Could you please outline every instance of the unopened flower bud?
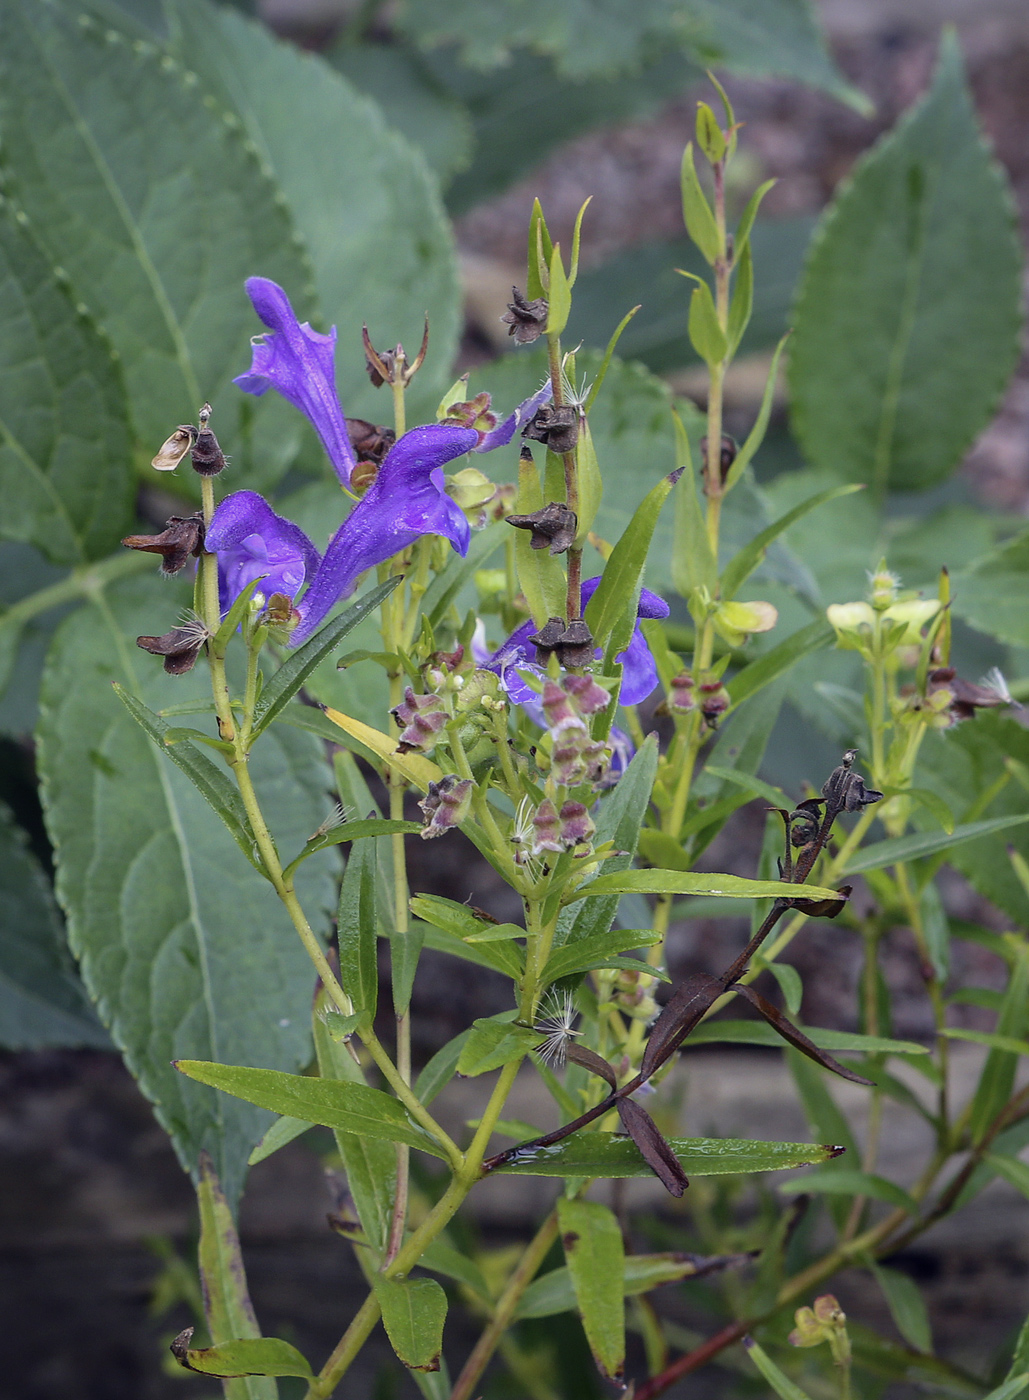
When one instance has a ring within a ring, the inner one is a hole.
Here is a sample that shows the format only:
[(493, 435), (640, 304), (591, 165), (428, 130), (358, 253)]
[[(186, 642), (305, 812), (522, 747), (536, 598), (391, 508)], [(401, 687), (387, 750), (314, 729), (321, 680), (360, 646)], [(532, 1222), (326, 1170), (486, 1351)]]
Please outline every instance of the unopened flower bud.
[(698, 689), (700, 708), (705, 720), (713, 727), (717, 724), (718, 718), (728, 709), (731, 702), (728, 691), (720, 681), (703, 683)]
[(570, 849), (589, 841), (595, 832), (595, 827), (587, 807), (581, 802), (569, 800), (562, 804), (559, 815), (561, 839), (566, 849)]
[(731, 601), (720, 603), (713, 616), (715, 630), (732, 646), (740, 646), (749, 634), (767, 631), (774, 627), (778, 619), (777, 609), (768, 602), (744, 602)]
[(398, 752), (403, 753), (415, 749), (429, 752), (435, 747), (436, 737), (449, 718), (440, 696), (436, 694), (416, 695), (409, 686), (405, 692), (404, 701), (391, 711), (402, 731), (398, 745)]
[(474, 785), (471, 779), (460, 780), (451, 774), (443, 777), (438, 783), (429, 782), (427, 796), (418, 803), (427, 820), (420, 833), (421, 839), (435, 839), (461, 823), (466, 819), (470, 810)]
[(918, 645), (922, 642), (921, 628), (939, 612), (941, 604), (938, 598), (930, 599), (913, 599), (893, 603), (882, 612), (882, 622), (891, 624), (890, 641), (892, 645)]
[(300, 622), (300, 613), (289, 596), (277, 591), (269, 597), (266, 604), (265, 621), (270, 628), (288, 637)]
[(542, 707), (547, 723), (547, 727), (552, 729), (559, 724), (569, 721), (581, 724), (579, 716), (564, 688), (548, 678), (544, 682), (542, 694)]
[(888, 570), (883, 558), (875, 571), (868, 574), (870, 589), (869, 597), (872, 607), (876, 610), (883, 610), (889, 607), (896, 599), (900, 581), (897, 575)]
[(696, 708), (696, 701), (693, 694), (694, 684), (692, 676), (685, 671), (671, 679), (668, 700), (669, 708), (676, 713), (688, 713)]
[(556, 807), (549, 798), (545, 798), (539, 805), (531, 820), (535, 835), (532, 850), (533, 856), (548, 851), (560, 854), (565, 849), (561, 841), (560, 823)]
[(836, 633), (838, 647), (842, 649), (862, 650), (868, 645), (875, 622), (875, 614), (871, 606), (865, 602), (853, 602), (842, 604), (832, 604), (826, 610), (826, 616)]
[(362, 459), (357, 462), (351, 474), (349, 486), (351, 491), (359, 497), (363, 496), (374, 482), (378, 475), (379, 467), (372, 459)]
[(590, 716), (605, 710), (610, 702), (610, 696), (604, 688), (596, 683), (592, 676), (586, 674), (574, 675), (564, 676), (561, 684), (564, 691), (572, 697), (576, 708), (581, 715)]
[(470, 524), (476, 528), (483, 528), (488, 522), (487, 507), (496, 495), (496, 485), (476, 467), (467, 467), (446, 478), (447, 493), (464, 513)]

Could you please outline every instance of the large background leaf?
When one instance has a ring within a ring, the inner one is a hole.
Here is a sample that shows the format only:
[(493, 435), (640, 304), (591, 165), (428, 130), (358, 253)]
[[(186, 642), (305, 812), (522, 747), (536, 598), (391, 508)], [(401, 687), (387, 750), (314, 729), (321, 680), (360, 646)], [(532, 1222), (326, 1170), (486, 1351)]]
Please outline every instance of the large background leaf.
[(984, 146), (965, 80), (960, 51), (953, 36), (944, 38), (933, 87), (890, 134), (863, 159), (829, 211), (816, 239), (799, 295), (789, 364), (795, 429), (810, 460), (852, 479), (900, 489), (924, 488), (945, 478), (990, 417), (1018, 354), (1020, 263), (1012, 202), (1002, 174)]
[[(205, 101), (206, 91), (191, 73), (147, 40), (136, 40), (86, 13), (69, 16), (56, 6), (14, 0), (0, 9), (0, 113), (5, 139), (0, 159), (9, 196), (26, 210), (53, 261), (61, 266), (121, 356), (132, 412), (147, 460), (176, 424), (191, 420), (206, 398), (215, 404), (218, 431), (232, 447), (243, 423), (260, 426), (264, 479), (281, 471), (299, 440), (299, 424), (284, 405), (257, 409), (234, 389), (222, 396), (230, 378), (247, 367), (254, 317), (241, 288), (245, 277), (259, 273), (284, 284), (303, 312), (310, 271), (278, 191), (235, 119)], [(236, 470), (248, 464), (241, 452)], [(271, 421), (285, 426), (273, 434)]]
[(321, 59), (275, 39), (267, 30), (233, 11), (194, 0), (179, 0), (175, 10), (180, 55), (236, 112), (270, 168), (313, 265), (315, 287), (326, 323), (338, 325), (337, 384), (345, 410), (350, 416), (389, 417), (389, 403), (368, 382), (360, 336), (361, 323), (367, 322), (374, 344), (384, 348), (402, 341), (412, 357), (420, 344), (426, 312), (431, 322), (430, 358), (412, 386), (412, 417), (432, 411), (448, 383), (460, 319), (460, 297), (452, 239), (434, 182), (420, 154), (388, 127), (381, 111)]
[[(268, 1125), (268, 1114), (188, 1081), (171, 1068), (172, 1058), (199, 1058), (295, 1071), (307, 1061), (313, 971), (271, 887), (256, 873), (195, 789), (138, 727), (112, 690), (112, 680), (136, 688), (152, 709), (204, 695), (205, 669), (180, 679), (166, 677), (157, 662), (134, 649), (134, 637), (168, 613), (168, 587), (155, 579), (137, 582), (67, 619), (56, 636), (44, 680), (39, 739), (46, 819), (59, 864), (58, 891), (84, 978), (107, 1026), (171, 1137), (184, 1165), (195, 1171), (200, 1148), (210, 1151), (230, 1200), (239, 1192), (248, 1152)], [(278, 725), (263, 738), (252, 759), (255, 780), (283, 853), (297, 849), (326, 814), (329, 779), (316, 740)], [(332, 896), (331, 853), (306, 861), (297, 879), (305, 909), (324, 933)]]
[(131, 524), (134, 486), (128, 409), (121, 377), (110, 348), (53, 269), (23, 218), (19, 222), (9, 204), (0, 211), (0, 490), (3, 500), (0, 535), (36, 545), (57, 562), (78, 563), (107, 553)]
[(54, 1045), (108, 1048), (111, 1043), (88, 1001), (69, 954), (61, 920), (49, 882), (5, 804), (0, 804), (0, 1044), (9, 1049), (33, 1049)]

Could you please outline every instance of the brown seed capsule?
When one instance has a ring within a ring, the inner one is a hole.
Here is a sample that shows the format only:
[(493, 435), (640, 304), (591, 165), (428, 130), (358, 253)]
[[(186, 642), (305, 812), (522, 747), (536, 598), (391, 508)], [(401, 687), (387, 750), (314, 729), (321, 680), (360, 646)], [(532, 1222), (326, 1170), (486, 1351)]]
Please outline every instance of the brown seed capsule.
[(203, 550), (204, 526), (202, 514), (198, 512), (188, 517), (170, 516), (162, 533), (154, 535), (133, 535), (124, 538), (121, 542), (125, 547), (163, 555), (160, 573), (170, 576), (180, 571), (186, 564), (190, 556), (198, 557)]
[(164, 671), (171, 675), (185, 674), (192, 669), (202, 648), (208, 639), (209, 634), (203, 624), (191, 622), (175, 628), (162, 636), (139, 636), (136, 645), (152, 654), (164, 656)]
[[(738, 444), (729, 434), (723, 434), (721, 438), (721, 445), (719, 463), (721, 483), (724, 485), (730, 470), (738, 454)], [(700, 446), (701, 461), (707, 464), (708, 448), (708, 440), (706, 436), (701, 439)]]
[(368, 461), (378, 467), (396, 440), (396, 435), (392, 428), (372, 424), (364, 420), (347, 418), (345, 422), (350, 443), (359, 461)]
[(530, 547), (535, 550), (548, 549), (552, 556), (566, 551), (573, 545), (577, 528), (577, 516), (565, 503), (553, 502), (537, 511), (526, 515), (508, 515), (507, 522), (517, 528), (531, 530)]
[(529, 302), (517, 287), (512, 287), (513, 302), (509, 304), (507, 313), (500, 318), (501, 322), (509, 326), (509, 334), (518, 344), (529, 344), (538, 339), (544, 331), (549, 313), (547, 301), (542, 298)]
[(571, 405), (556, 406), (548, 404), (540, 407), (522, 430), (522, 436), (545, 444), (549, 450), (559, 454), (572, 451), (577, 444), (579, 429), (579, 413), (577, 408)]
[(551, 617), (539, 632), (527, 639), (537, 647), (536, 661), (539, 665), (546, 666), (549, 654), (557, 649), (565, 630), (565, 620), (555, 617)]
[(567, 668), (575, 668), (587, 665), (593, 658), (595, 643), (589, 628), (583, 619), (572, 619), (559, 638), (555, 648), (560, 664)]

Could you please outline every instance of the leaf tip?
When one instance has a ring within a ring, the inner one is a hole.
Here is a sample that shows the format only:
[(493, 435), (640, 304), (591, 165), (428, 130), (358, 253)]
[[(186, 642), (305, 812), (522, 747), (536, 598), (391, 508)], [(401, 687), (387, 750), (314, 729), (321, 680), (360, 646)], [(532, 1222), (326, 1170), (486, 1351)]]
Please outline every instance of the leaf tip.
[(823, 1149), (831, 1160), (845, 1154), (846, 1148), (840, 1145), (823, 1144)]

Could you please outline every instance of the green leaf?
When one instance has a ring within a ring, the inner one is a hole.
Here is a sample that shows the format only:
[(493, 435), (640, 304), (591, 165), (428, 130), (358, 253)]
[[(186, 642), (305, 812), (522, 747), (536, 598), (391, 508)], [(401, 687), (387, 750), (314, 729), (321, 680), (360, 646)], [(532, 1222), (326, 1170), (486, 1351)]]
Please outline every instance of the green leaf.
[(307, 1121), (289, 1116), (284, 1116), (276, 1119), (251, 1152), (248, 1158), (248, 1165), (253, 1166), (267, 1158), (314, 1126)]
[[(928, 1055), (928, 1048), (915, 1042), (802, 1026), (804, 1033), (820, 1048), (832, 1051), (845, 1051), (868, 1054)], [(749, 1044), (782, 1047), (782, 1039), (770, 1025), (760, 1021), (715, 1019), (702, 1023), (689, 1036), (689, 1045), (717, 1043)]]
[(565, 328), (571, 308), (571, 290), (568, 279), (565, 273), (559, 245), (555, 244), (550, 255), (550, 281), (548, 291), (548, 317), (545, 332), (549, 335), (560, 335)]
[(996, 1172), (1000, 1176), (1024, 1196), (1029, 1197), (1029, 1165), (1016, 1157), (1010, 1157), (997, 1153), (988, 1153), (985, 1160)]
[[(241, 285), (256, 269), (289, 289), (301, 318), (310, 310), (302, 295), (309, 275), (271, 177), (247, 146), (239, 123), (209, 104), (186, 68), (147, 39), (137, 40), (106, 11), (100, 19), (81, 5), (74, 15), (60, 8), (15, 0), (0, 15), (0, 117), (5, 135), (5, 165), (19, 198), (51, 260), (65, 270), (119, 356), (143, 459), (148, 460), (175, 425), (193, 416), (207, 397), (214, 405), (218, 435), (228, 451), (238, 446), (242, 422), (262, 423), (277, 442), (265, 480), (282, 470), (299, 434), (285, 411), (257, 409), (228, 382), (248, 364), (253, 317)], [(244, 452), (234, 463), (236, 485), (253, 484)], [(179, 489), (195, 490), (191, 472)]]
[(474, 534), (465, 557), (453, 552), (445, 568), (434, 577), (422, 600), (422, 611), (432, 627), (436, 628), (443, 622), (450, 607), (456, 600), (461, 590), (472, 578), (476, 571), (483, 568), (490, 558), (509, 536), (510, 528), (505, 521), (496, 521)]
[[(689, 1277), (699, 1271), (700, 1263), (697, 1259), (671, 1253), (624, 1256), (623, 1285), (625, 1297), (648, 1292), (654, 1288)], [(573, 1310), (576, 1301), (569, 1268), (561, 1267), (549, 1271), (534, 1280), (524, 1292), (515, 1313), (515, 1318), (542, 1317)]]
[[(497, 1169), (505, 1173), (565, 1177), (648, 1177), (652, 1172), (630, 1140), (608, 1133), (590, 1131), (577, 1134), (552, 1147), (527, 1150)], [(670, 1139), (669, 1144), (688, 1176), (743, 1174), (825, 1162), (835, 1155), (836, 1147), (821, 1145), (733, 1139)]]
[(937, 1031), (937, 1034), (949, 1039), (956, 1039), (979, 1044), (1018, 1055), (1029, 1055), (1029, 1042), (1004, 1035), (999, 1035), (995, 1033), (970, 1031), (961, 1029), (945, 1027)]
[(255, 737), (268, 725), (273, 722), (315, 669), (345, 637), (381, 604), (401, 581), (398, 576), (369, 591), (337, 617), (328, 623), (296, 651), (292, 652), (265, 684), (255, 707), (253, 730)]
[(937, 978), (941, 984), (946, 982), (950, 968), (950, 926), (937, 884), (934, 880), (929, 880), (918, 897), (923, 931), (930, 959)]
[(789, 371), (795, 428), (808, 459), (847, 478), (873, 484), (877, 490), (926, 488), (946, 478), (990, 417), (1018, 355), (1020, 260), (1011, 198), (1004, 179), (983, 140), (966, 83), (957, 38), (945, 32), (933, 86), (884, 140), (863, 158), (822, 222), (799, 293)]
[(733, 558), (722, 574), (722, 596), (726, 599), (734, 598), (742, 585), (764, 558), (768, 545), (786, 530), (795, 521), (829, 501), (861, 489), (860, 484), (846, 484), (819, 493), (802, 502), (759, 533)]
[(372, 1280), (374, 1292), (382, 1310), (383, 1324), (394, 1350), (404, 1365), (416, 1370), (435, 1371), (439, 1369), (443, 1330), (447, 1309), (446, 1293), (436, 1281), (424, 1278), (399, 1280), (376, 1273)]
[(55, 562), (76, 563), (101, 557), (113, 549), (132, 522), (135, 487), (129, 414), (121, 373), (108, 344), (86, 312), (64, 274), (43, 253), (24, 214), (17, 218), (7, 202), (0, 210), (0, 341), (4, 348), (0, 366), (0, 489), (4, 502), (0, 531), (5, 538), (34, 544)]
[(735, 459), (726, 479), (725, 492), (731, 491), (743, 475), (764, 440), (773, 407), (780, 358), (787, 342), (790, 332), (788, 332), (778, 341), (770, 363), (763, 395), (757, 418)]
[(353, 1134), (399, 1142), (436, 1155), (442, 1155), (433, 1139), (411, 1120), (403, 1106), (389, 1094), (360, 1084), (314, 1078), (271, 1070), (181, 1059), (174, 1066), (181, 1074), (272, 1111)]
[(879, 842), (860, 849), (847, 863), (846, 874), (864, 872), (948, 850), (965, 842), (1029, 822), (1029, 814), (1022, 813), (1004, 817), (998, 817), (956, 826), (952, 832), (930, 832), (916, 833)]
[(152, 711), (132, 692), (115, 682), (114, 691), (133, 718), (160, 749), (186, 776), (224, 824), (243, 853), (258, 871), (263, 870), (252, 829), (240, 796), (228, 775), (189, 740), (178, 738), (172, 743), (166, 742), (167, 737), (174, 732), (160, 716)]
[[(1007, 1049), (991, 1048), (982, 1071), (972, 1102), (968, 1122), (972, 1143), (979, 1143), (1011, 1097), (1019, 1055)], [(996, 1034), (1019, 1041), (1025, 1037), (1027, 1022), (1027, 1000), (1029, 996), (1029, 948), (1013, 934), (1008, 937), (1014, 955), (1014, 961), (996, 1024)]]
[[(277, 1338), (255, 1338), (230, 1341), (205, 1348), (186, 1350), (183, 1362), (189, 1370), (217, 1377), (250, 1377), (265, 1378), (292, 1376), (309, 1379), (314, 1376), (305, 1357), (292, 1344)], [(239, 1393), (227, 1388), (226, 1395), (241, 1394), (259, 1396), (278, 1394), (273, 1390), (248, 1389)]]
[(852, 1197), (865, 1196), (902, 1208), (913, 1217), (918, 1214), (918, 1206), (907, 1191), (887, 1179), (875, 1174), (844, 1167), (838, 1170), (810, 1173), (791, 1182), (784, 1183), (780, 1188), (784, 1193), (795, 1194), (811, 1191)]
[(621, 1228), (612, 1211), (600, 1203), (560, 1197), (557, 1204), (558, 1221), (565, 1256), (583, 1326), (595, 1360), (603, 1375), (609, 1379), (616, 1379), (623, 1374), (625, 1354), (624, 1277), (624, 1250)]
[[(616, 929), (591, 935), (573, 942), (567, 942), (552, 953), (540, 978), (545, 985), (567, 975), (610, 965), (614, 956), (630, 949), (653, 946), (661, 941), (659, 934), (652, 930), (633, 930)], [(624, 966), (626, 960), (622, 959), (616, 965)]]
[(765, 196), (777, 182), (773, 179), (765, 181), (754, 190), (745, 207), (738, 223), (735, 235), (735, 248), (738, 255), (745, 246), (749, 246), (751, 235), (760, 206)]
[(415, 1092), (422, 1103), (427, 1107), (454, 1075), (460, 1055), (471, 1031), (466, 1030), (461, 1032), (438, 1051), (427, 1063), (419, 1073), (414, 1086)]
[(880, 1286), (898, 1330), (906, 1341), (919, 1352), (931, 1354), (933, 1350), (931, 1328), (925, 1302), (917, 1285), (911, 1277), (897, 1270), (873, 1263), (869, 1267)]
[[(388, 1241), (397, 1186), (398, 1156), (396, 1146), (391, 1140), (337, 1128), (334, 1132), (335, 1142), (344, 1166), (349, 1191), (368, 1246), (381, 1260)], [(314, 1025), (314, 1039), (319, 1073), (323, 1081), (342, 1081), (362, 1089), (365, 1085), (363, 1073), (347, 1047), (332, 1040), (326, 1026), (316, 1014)]]
[(807, 1394), (788, 1377), (752, 1338), (746, 1337), (743, 1342), (747, 1354), (781, 1400), (809, 1400)]
[(806, 884), (802, 887), (781, 882), (752, 880), (731, 875), (659, 870), (627, 870), (603, 875), (577, 889), (565, 902), (570, 903), (582, 898), (633, 892), (650, 893), (692, 894), (730, 898), (805, 898), (826, 899), (839, 897), (836, 891)]
[(110, 1041), (94, 1012), (73, 964), (50, 884), (29, 845), (24, 831), (16, 824), (6, 804), (0, 803), (0, 1045), (9, 1050), (40, 1049), (50, 1046), (110, 1048)]
[(728, 352), (726, 336), (719, 323), (711, 291), (706, 281), (699, 281), (691, 293), (688, 317), (688, 331), (691, 343), (699, 356), (712, 369), (724, 362)]
[[(206, 1349), (200, 1354), (203, 1360), (223, 1359), (222, 1344), (231, 1344), (244, 1339), (258, 1339), (261, 1335), (248, 1292), (244, 1263), (232, 1214), (208, 1153), (200, 1154), (197, 1190), (200, 1221), (198, 1256), (206, 1322), (215, 1348)], [(225, 1386), (226, 1400), (276, 1400), (278, 1390), (271, 1375), (292, 1373), (261, 1370), (257, 1374)], [(230, 1360), (231, 1371), (223, 1373), (240, 1375), (253, 1367), (244, 1364), (237, 1372)]]
[(751, 318), (753, 307), (753, 257), (748, 241), (737, 258), (736, 271), (729, 311), (727, 328), (728, 352), (730, 359), (734, 356)]
[(775, 807), (787, 807), (792, 805), (789, 798), (779, 789), (748, 773), (725, 768), (709, 763), (704, 765), (703, 772), (709, 776), (740, 787), (756, 798), (760, 798)]
[(419, 1266), (453, 1279), (469, 1289), (484, 1302), (492, 1304), (493, 1299), (485, 1276), (473, 1259), (438, 1239), (424, 1249), (419, 1260)]
[(395, 834), (413, 834), (423, 829), (420, 823), (377, 818), (360, 821), (348, 821), (308, 840), (303, 851), (293, 861), (285, 873), (290, 874), (304, 860), (310, 856), (333, 845), (350, 843), (369, 838), (379, 839)]
[[(374, 344), (403, 342), (412, 357), (421, 339), (424, 314), (429, 315), (432, 337), (428, 361), (412, 384), (408, 411), (428, 414), (449, 380), (461, 317), (461, 296), (451, 230), (441, 208), (437, 186), (419, 153), (386, 124), (390, 119), (319, 57), (277, 40), (265, 27), (227, 7), (181, 0), (175, 6), (175, 39), (180, 56), (239, 120), (269, 169), (313, 267), (315, 287), (327, 323), (339, 325), (343, 344), (349, 334), (352, 350), (337, 355), (338, 391), (347, 413), (379, 420), (379, 400), (366, 375), (356, 329), (367, 322)], [(359, 219), (354, 216), (354, 191), (366, 191)], [(250, 266), (272, 276), (257, 259)]]
[(683, 217), (688, 233), (707, 262), (712, 266), (722, 251), (715, 219), (696, 172), (692, 142), (688, 142), (683, 154), (680, 177)]
[(694, 464), (690, 443), (680, 416), (677, 412), (674, 418), (677, 444), (677, 466), (683, 469), (675, 488), (673, 552), (671, 563), (671, 576), (674, 587), (683, 598), (688, 600), (694, 589), (705, 588), (715, 597), (718, 581), (718, 571), (701, 505), (697, 469)]
[(618, 541), (606, 565), (599, 585), (587, 604), (584, 616), (598, 646), (620, 653), (628, 643), (635, 623), (643, 574), (655, 527), (662, 508), (674, 484), (670, 477), (665, 477), (649, 492), (635, 512), (628, 526)]
[(998, 1387), (989, 1393), (983, 1400), (1013, 1400), (1023, 1392), (1029, 1384), (1029, 1372), (1024, 1372), (1010, 1377)]
[[(167, 677), (157, 661), (136, 650), (133, 640), (185, 603), (185, 594), (154, 576), (109, 589), (98, 603), (80, 609), (60, 626), (48, 655), (37, 740), (45, 818), (57, 857), (57, 896), (67, 915), (69, 940), (99, 1014), (173, 1141), (185, 1169), (195, 1171), (198, 1152), (207, 1147), (230, 1202), (238, 1195), (249, 1151), (269, 1125), (267, 1115), (190, 1083), (170, 1068), (175, 1057), (229, 1057), (293, 1071), (308, 1060), (312, 967), (273, 888), (247, 862), (206, 801), (173, 762), (183, 746), (161, 754), (114, 693), (112, 680), (134, 690), (151, 711), (211, 694), (203, 667), (184, 677)], [(280, 850), (298, 847), (322, 819), (330, 775), (317, 740), (284, 726), (271, 730), (251, 758), (251, 774)], [(320, 939), (327, 937), (335, 884), (325, 855), (304, 863), (296, 889)]]
[(374, 1020), (378, 989), (377, 937), (379, 923), (376, 906), (377, 863), (375, 842), (365, 841), (353, 847), (347, 862), (341, 886), (338, 913), (338, 935), (341, 982), (353, 1005), (353, 1009), (369, 1021)]
[(1029, 577), (1029, 532), (1024, 532), (1000, 549), (991, 549), (988, 554), (957, 575), (953, 582), (953, 607), (956, 614), (981, 631), (1006, 643), (1021, 647), (1029, 645), (1029, 631), (1024, 600)]
[(418, 53), (395, 42), (348, 42), (343, 40), (322, 55), (355, 88), (378, 105), (391, 126), (420, 151), (442, 184), (469, 164), (474, 143), (472, 120), (466, 108), (436, 80), (426, 61)]
[(671, 9), (659, 0), (642, 0), (638, 5), (601, 10), (581, 0), (558, 7), (541, 0), (513, 4), (513, 0), (462, 0), (444, 4), (442, 0), (411, 0), (402, 14), (402, 29), (424, 48), (454, 41), (461, 46), (461, 60), (473, 67), (493, 69), (508, 61), (511, 51), (525, 46), (554, 58), (559, 72), (577, 81), (595, 75), (609, 76), (634, 69), (654, 52), (670, 48), (706, 67), (724, 67), (752, 74), (774, 74), (818, 86), (867, 113), (867, 99), (845, 83), (829, 57), (810, 8), (796, 0), (694, 0)]
[(727, 687), (735, 707), (786, 673), (800, 660), (828, 647), (835, 637), (832, 627), (824, 619), (818, 619), (793, 634), (757, 659), (741, 669), (729, 682)]
[(523, 1057), (532, 1049), (539, 1045), (544, 1036), (528, 1027), (512, 1024), (510, 1019), (513, 1013), (502, 1013), (499, 1017), (481, 1018), (474, 1021), (467, 1039), (462, 1047), (456, 1067), (457, 1073), (463, 1076), (473, 1077)]

